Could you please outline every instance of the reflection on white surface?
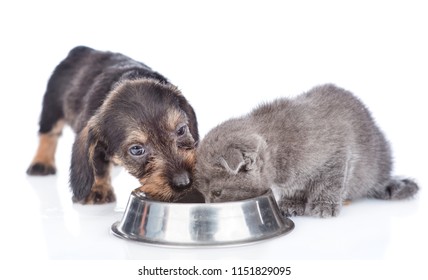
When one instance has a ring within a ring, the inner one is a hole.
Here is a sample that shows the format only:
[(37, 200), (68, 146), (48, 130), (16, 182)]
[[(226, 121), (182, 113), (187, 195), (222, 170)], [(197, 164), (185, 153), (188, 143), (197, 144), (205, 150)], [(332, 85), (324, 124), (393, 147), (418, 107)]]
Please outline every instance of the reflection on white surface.
[[(20, 203), (26, 207), (14, 207), (16, 201), (6, 200), (15, 215), (6, 217), (6, 224), (15, 224), (15, 233), (9, 233), (7, 241), (3, 238), (1, 248), (8, 248), (8, 256), (12, 258), (31, 257), (53, 259), (179, 259), (256, 259), (260, 258), (295, 259), (398, 259), (404, 254), (411, 258), (412, 252), (422, 245), (418, 244), (426, 232), (419, 222), (425, 206), (420, 204), (424, 192), (414, 199), (406, 201), (390, 201), (368, 200), (358, 201), (344, 207), (339, 217), (330, 219), (322, 219), (306, 217), (293, 217), (296, 227), (290, 234), (257, 244), (227, 248), (184, 249), (159, 247), (123, 240), (113, 236), (110, 232), (111, 225), (121, 219), (131, 188), (122, 188), (118, 187), (135, 181), (124, 172), (114, 178), (118, 201), (112, 204), (86, 206), (72, 203), (66, 176), (50, 176), (45, 178), (23, 177), (15, 181), (20, 182), (14, 192), (21, 193)], [(18, 250), (17, 243), (25, 246), (25, 251)], [(240, 225), (229, 225), (233, 228)]]

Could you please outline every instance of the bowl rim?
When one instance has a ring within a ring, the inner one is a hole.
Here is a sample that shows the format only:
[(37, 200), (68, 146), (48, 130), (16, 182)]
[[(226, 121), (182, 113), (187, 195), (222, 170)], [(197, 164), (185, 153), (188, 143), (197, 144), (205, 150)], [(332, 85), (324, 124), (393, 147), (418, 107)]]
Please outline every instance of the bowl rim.
[(148, 196), (146, 196), (144, 192), (140, 191), (139, 188), (132, 190), (130, 196), (133, 196), (148, 203), (155, 203), (161, 205), (161, 204), (170, 205), (187, 205), (191, 206), (204, 205), (228, 205), (244, 203), (245, 202), (256, 201), (261, 198), (266, 197), (271, 197), (275, 199), (272, 189), (270, 188), (264, 192), (260, 195), (250, 198), (248, 198), (240, 200), (221, 202), (208, 203), (204, 202), (170, 202), (160, 201), (152, 199)]

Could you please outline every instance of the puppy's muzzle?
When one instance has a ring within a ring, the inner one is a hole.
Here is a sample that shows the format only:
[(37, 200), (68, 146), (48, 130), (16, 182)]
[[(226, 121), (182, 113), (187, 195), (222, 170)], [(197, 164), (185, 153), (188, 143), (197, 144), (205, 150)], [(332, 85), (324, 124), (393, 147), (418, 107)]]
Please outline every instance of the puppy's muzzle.
[(179, 173), (173, 175), (172, 180), (172, 184), (173, 188), (179, 191), (184, 190), (190, 187), (191, 183), (191, 179), (190, 175), (187, 171), (183, 171)]

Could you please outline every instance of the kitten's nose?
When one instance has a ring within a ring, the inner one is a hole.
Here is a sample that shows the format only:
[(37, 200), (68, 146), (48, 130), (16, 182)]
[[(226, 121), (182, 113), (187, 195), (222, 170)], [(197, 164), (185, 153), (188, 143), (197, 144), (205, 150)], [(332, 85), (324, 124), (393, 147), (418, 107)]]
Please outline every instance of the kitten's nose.
[(190, 176), (188, 172), (187, 171), (183, 171), (183, 172), (175, 174), (172, 179), (173, 188), (174, 187), (178, 189), (184, 189), (188, 188), (191, 184)]

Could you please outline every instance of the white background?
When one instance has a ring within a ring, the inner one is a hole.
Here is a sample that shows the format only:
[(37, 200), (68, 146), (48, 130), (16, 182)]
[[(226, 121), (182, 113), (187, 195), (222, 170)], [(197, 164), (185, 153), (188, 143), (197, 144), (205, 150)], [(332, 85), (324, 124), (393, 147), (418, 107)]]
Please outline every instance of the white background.
[[(423, 1), (129, 1), (76, 1), (1, 1), (0, 8), (1, 149), (0, 171), (4, 182), (0, 189), (1, 209), (0, 258), (18, 268), (23, 259), (28, 265), (36, 260), (63, 259), (118, 259), (157, 260), (160, 265), (171, 264), (170, 260), (212, 260), (215, 265), (222, 266), (233, 260), (272, 260), (272, 264), (299, 261), (297, 267), (311, 266), (320, 267), (314, 260), (340, 261), (347, 260), (345, 268), (354, 263), (354, 271), (364, 271), (356, 260), (369, 260), (368, 270), (383, 275), (413, 275), (412, 280), (427, 274), (423, 267), (428, 249), (426, 228), (428, 198), (424, 188), (428, 182), (426, 169), (427, 145), (426, 121), (428, 117), (426, 108), (428, 53), (428, 9)], [(113, 182), (117, 193), (117, 203), (104, 206), (89, 206), (73, 205), (68, 187), (68, 172), (73, 134), (69, 128), (65, 130), (58, 148), (56, 177), (36, 178), (26, 176), (25, 171), (37, 147), (37, 125), (46, 83), (53, 69), (73, 46), (84, 45), (99, 49), (120, 52), (143, 62), (167, 77), (181, 89), (196, 111), (201, 137), (221, 121), (246, 113), (258, 104), (281, 96), (292, 97), (322, 83), (333, 83), (352, 91), (363, 100), (390, 141), (394, 152), (396, 174), (416, 178), (422, 189), (415, 199), (397, 202), (375, 201), (358, 201), (344, 208), (340, 216), (332, 219), (294, 218), (296, 229), (289, 235), (256, 245), (223, 249), (169, 249), (146, 246), (118, 239), (110, 235), (109, 228), (114, 221), (120, 219), (130, 191), (139, 184), (124, 171), (116, 169)], [(102, 264), (97, 263), (97, 271), (89, 270), (99, 276)], [(55, 267), (49, 262), (39, 266), (43, 268)], [(361, 274), (344, 275), (351, 280)]]

